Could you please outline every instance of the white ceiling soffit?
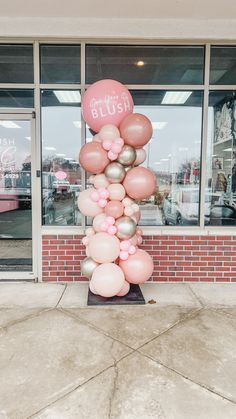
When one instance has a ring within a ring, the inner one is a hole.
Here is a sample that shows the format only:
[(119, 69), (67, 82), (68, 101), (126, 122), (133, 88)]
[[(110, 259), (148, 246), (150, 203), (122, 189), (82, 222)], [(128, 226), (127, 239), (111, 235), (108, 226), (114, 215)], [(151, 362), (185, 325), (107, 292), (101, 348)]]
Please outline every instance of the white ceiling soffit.
[(6, 2), (0, 1), (0, 36), (11, 36), (88, 37), (108, 37), (161, 38), (211, 38), (236, 39), (236, 0), (141, 0), (69, 0), (65, 1), (51, 0), (24, 0), (24, 2), (17, 0), (10, 0)]
[(86, 17), (99, 18), (154, 18), (161, 19), (165, 18), (184, 19), (231, 19), (236, 16), (236, 4), (235, 0), (226, 0), (222, 1), (216, 0), (130, 0), (71, 0), (64, 1), (52, 0), (26, 0), (22, 1), (16, 0), (10, 0), (8, 1), (1, 1), (1, 17), (59, 17), (63, 18), (67, 17), (80, 18)]

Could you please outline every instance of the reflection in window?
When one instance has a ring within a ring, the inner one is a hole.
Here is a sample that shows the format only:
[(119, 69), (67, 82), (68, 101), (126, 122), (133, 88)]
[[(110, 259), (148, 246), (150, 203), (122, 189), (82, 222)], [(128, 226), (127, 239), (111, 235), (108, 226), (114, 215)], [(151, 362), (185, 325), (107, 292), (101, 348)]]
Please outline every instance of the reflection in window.
[(210, 83), (217, 85), (236, 84), (236, 46), (215, 46), (211, 48), (211, 52), (210, 75)]
[(33, 45), (24, 45), (4, 44), (0, 44), (0, 83), (34, 83), (33, 60)]
[(208, 129), (207, 171), (207, 182), (206, 187), (207, 191), (210, 195), (210, 202), (205, 204), (205, 213), (211, 225), (236, 225), (236, 92), (217, 91), (219, 92), (211, 92), (209, 96)]
[(0, 92), (0, 107), (7, 108), (33, 108), (34, 106), (34, 90), (11, 89), (1, 89)]
[(41, 45), (40, 51), (41, 55), (41, 83), (80, 83), (80, 45)]
[(98, 80), (109, 78), (115, 79), (126, 84), (189, 84), (203, 84), (204, 47), (200, 46), (141, 46), (119, 45), (86, 45), (86, 83), (92, 83)]
[(76, 204), (77, 198), (81, 189), (81, 170), (77, 159), (81, 144), (81, 136), (80, 91), (42, 90), (42, 189), (43, 225), (81, 225), (81, 217)]
[(146, 147), (147, 159), (144, 165), (150, 168), (155, 172), (157, 179), (157, 189), (155, 194), (149, 199), (141, 201), (141, 225), (173, 225), (178, 226), (199, 224), (199, 200), (200, 166), (201, 134), (202, 106), (202, 92), (198, 91), (192, 92), (142, 91), (131, 92), (134, 99), (135, 107), (134, 111), (144, 114), (153, 122), (153, 137)]

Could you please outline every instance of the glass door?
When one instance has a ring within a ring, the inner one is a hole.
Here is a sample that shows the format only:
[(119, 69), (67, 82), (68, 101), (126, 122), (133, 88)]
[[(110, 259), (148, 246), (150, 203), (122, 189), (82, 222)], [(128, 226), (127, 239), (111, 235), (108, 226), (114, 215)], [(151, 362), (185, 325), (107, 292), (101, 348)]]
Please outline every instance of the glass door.
[(33, 211), (32, 198), (35, 170), (34, 171), (35, 161), (34, 153), (35, 148), (34, 143), (34, 132), (32, 115), (8, 115), (0, 114), (0, 279), (17, 279), (17, 273), (21, 272), (27, 280), (27, 273), (33, 274), (33, 258), (32, 231), (34, 231), (32, 220)]

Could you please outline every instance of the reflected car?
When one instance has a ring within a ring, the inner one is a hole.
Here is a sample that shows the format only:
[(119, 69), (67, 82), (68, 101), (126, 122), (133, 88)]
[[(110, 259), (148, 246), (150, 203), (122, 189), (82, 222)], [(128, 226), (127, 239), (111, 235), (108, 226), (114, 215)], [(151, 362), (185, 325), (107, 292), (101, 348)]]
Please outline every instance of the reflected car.
[(210, 224), (213, 225), (236, 225), (236, 207), (233, 205), (228, 204), (224, 204), (220, 205), (221, 204), (216, 204), (211, 208), (210, 215)]
[[(167, 196), (163, 203), (163, 224), (180, 225), (197, 225), (199, 222), (199, 188), (181, 188), (173, 191)], [(206, 191), (205, 200), (205, 224), (209, 224), (210, 218), (210, 193)]]

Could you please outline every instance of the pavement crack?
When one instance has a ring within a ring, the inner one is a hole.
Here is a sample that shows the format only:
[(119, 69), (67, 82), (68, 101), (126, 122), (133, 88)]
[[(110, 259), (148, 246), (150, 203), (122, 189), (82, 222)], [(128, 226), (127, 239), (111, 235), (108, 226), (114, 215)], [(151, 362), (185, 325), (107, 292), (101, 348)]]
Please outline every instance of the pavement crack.
[(57, 308), (63, 297), (67, 288), (67, 284), (65, 284), (64, 289), (62, 292), (62, 293), (55, 307), (56, 308)]
[(111, 354), (114, 361), (114, 366), (113, 364), (114, 372), (114, 376), (113, 385), (110, 393), (109, 400), (108, 417), (108, 419), (111, 419), (112, 417), (112, 411), (113, 403), (117, 388), (118, 375), (119, 371), (118, 373), (117, 361), (118, 362), (113, 355), (112, 350), (113, 352), (113, 348), (115, 341), (112, 342), (111, 350)]
[(197, 301), (198, 301), (202, 308), (205, 306), (205, 305), (200, 298), (195, 292), (192, 288), (190, 284), (187, 284), (189, 288), (190, 291)]
[(173, 368), (165, 364), (159, 360), (154, 359), (152, 356), (146, 354), (141, 352), (142, 355), (154, 362), (158, 364), (177, 375), (190, 382), (200, 387), (205, 390), (206, 390), (215, 395), (231, 403), (236, 404), (236, 400), (230, 398), (210, 388), (202, 383), (195, 381), (188, 376)]

